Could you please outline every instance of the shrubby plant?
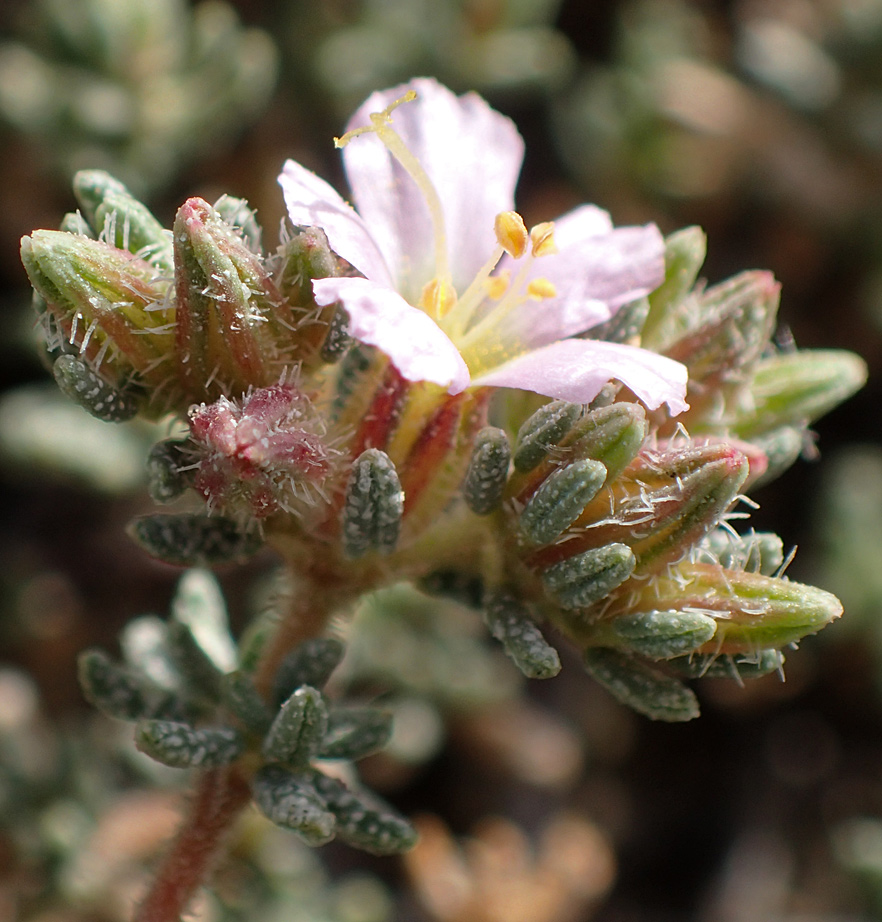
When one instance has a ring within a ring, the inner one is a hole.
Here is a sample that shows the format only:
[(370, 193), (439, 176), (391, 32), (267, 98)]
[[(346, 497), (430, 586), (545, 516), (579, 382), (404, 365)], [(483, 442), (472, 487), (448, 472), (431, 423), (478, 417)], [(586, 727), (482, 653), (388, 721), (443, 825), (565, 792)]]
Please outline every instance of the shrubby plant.
[(175, 565), (204, 567), (248, 557), (266, 545), (279, 556), (291, 588), (283, 606), (236, 641), (205, 599), (204, 575), (188, 576), (170, 619), (140, 618), (125, 631), (122, 663), (97, 650), (83, 654), (80, 673), (87, 697), (113, 717), (134, 722), (136, 746), (165, 765), (197, 770), (190, 811), (136, 918), (178, 919), (212, 866), (231, 823), (248, 802), (313, 846), (336, 838), (380, 855), (406, 850), (416, 841), (410, 821), (361, 786), (350, 764), (386, 744), (392, 726), (384, 711), (325, 691), (344, 651), (337, 625), (370, 593), (407, 582), (428, 596), (449, 596), (482, 613), (488, 631), (526, 677), (545, 680), (560, 672), (562, 647), (574, 648), (589, 674), (621, 701), (652, 719), (683, 722), (699, 715), (689, 678), (723, 674), (738, 680), (782, 670), (785, 650), (838, 617), (842, 607), (830, 593), (786, 579), (784, 546), (776, 535), (736, 529), (748, 490), (781, 474), (803, 452), (810, 423), (863, 384), (865, 365), (851, 353), (829, 350), (781, 351), (774, 344), (779, 287), (769, 272), (749, 271), (712, 286), (699, 279), (706, 239), (697, 227), (664, 237), (654, 225), (618, 228), (594, 205), (527, 229), (513, 202), (524, 146), (513, 124), (473, 94), (459, 97), (430, 79), (371, 95), (340, 138), (355, 208), (315, 174), (290, 161), (279, 177), (289, 212), (278, 247), (267, 246), (256, 215), (242, 199), (187, 200), (168, 230), (118, 181), (101, 171), (80, 172), (73, 183), (80, 210), (65, 217), (60, 230), (37, 230), (21, 246), (55, 379), (66, 394), (103, 420), (170, 419), (180, 431), (155, 445), (147, 460), (152, 498), (171, 508), (133, 521), (130, 534), (149, 554)]

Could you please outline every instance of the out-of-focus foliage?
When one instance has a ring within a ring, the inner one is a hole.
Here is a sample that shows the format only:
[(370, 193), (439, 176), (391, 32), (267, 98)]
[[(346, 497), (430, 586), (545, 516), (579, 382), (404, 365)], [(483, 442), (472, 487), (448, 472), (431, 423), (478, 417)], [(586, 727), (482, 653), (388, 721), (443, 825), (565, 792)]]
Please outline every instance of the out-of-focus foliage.
[(83, 0), (74, 4), (61, 0), (34, 0), (22, 9), (20, 33), (0, 44), (0, 120), (37, 141), (40, 152), (64, 178), (79, 168), (101, 166), (112, 170), (143, 195), (158, 191), (172, 179), (183, 164), (212, 153), (235, 136), (263, 109), (276, 80), (277, 52), (269, 36), (259, 30), (242, 28), (234, 9), (222, 0), (208, 0), (192, 8), (185, 0)]

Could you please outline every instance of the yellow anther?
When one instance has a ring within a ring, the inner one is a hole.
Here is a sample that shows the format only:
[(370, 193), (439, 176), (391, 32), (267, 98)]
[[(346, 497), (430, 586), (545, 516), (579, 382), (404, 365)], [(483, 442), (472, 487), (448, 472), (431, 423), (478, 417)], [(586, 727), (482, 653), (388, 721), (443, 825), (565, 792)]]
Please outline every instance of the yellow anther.
[(456, 303), (457, 297), (455, 289), (449, 280), (435, 278), (424, 286), (420, 299), (420, 308), (431, 316), (439, 319), (447, 314)]
[(485, 281), (485, 289), (488, 297), (493, 300), (498, 300), (502, 298), (508, 289), (510, 281), (510, 275), (506, 270), (498, 275), (489, 277)]
[(532, 244), (532, 252), (533, 256), (542, 256), (554, 254), (558, 252), (554, 239), (553, 234), (554, 227), (553, 222), (544, 222), (534, 226), (530, 231), (530, 237)]
[(554, 284), (548, 279), (543, 277), (532, 279), (527, 286), (527, 293), (529, 297), (535, 300), (543, 300), (553, 298), (557, 296), (557, 290)]
[(495, 218), (494, 227), (498, 243), (505, 251), (515, 259), (519, 259), (525, 254), (529, 237), (524, 222), (520, 215), (512, 211), (500, 212)]

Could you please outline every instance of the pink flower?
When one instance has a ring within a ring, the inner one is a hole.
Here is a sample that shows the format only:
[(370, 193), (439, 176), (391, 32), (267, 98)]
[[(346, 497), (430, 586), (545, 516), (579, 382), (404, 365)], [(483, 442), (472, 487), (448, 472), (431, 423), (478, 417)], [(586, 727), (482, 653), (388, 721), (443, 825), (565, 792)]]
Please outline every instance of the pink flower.
[(406, 380), (435, 382), (455, 395), (471, 385), (519, 388), (579, 403), (588, 403), (611, 378), (623, 382), (651, 409), (666, 403), (673, 415), (685, 410), (686, 370), (682, 364), (638, 347), (576, 338), (661, 284), (664, 271), (664, 242), (656, 226), (614, 228), (607, 213), (585, 204), (554, 222), (527, 231), (514, 209), (514, 191), (523, 156), (523, 142), (513, 123), (473, 93), (458, 97), (432, 79), (416, 79), (407, 85), (373, 94), (354, 115), (342, 140), (344, 162), (356, 208), (352, 208), (331, 186), (295, 162), (287, 161), (280, 179), (292, 223), (322, 226), (333, 248), (365, 277), (314, 280), (314, 297), (319, 305), (341, 301), (349, 316), (349, 332), (355, 339), (383, 350)]

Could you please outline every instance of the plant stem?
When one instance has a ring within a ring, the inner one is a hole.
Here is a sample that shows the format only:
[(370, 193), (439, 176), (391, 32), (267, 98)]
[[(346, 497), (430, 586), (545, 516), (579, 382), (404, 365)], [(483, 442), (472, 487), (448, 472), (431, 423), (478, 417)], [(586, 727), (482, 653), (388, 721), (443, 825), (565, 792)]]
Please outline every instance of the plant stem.
[(134, 922), (178, 922), (198, 889), (219, 858), (224, 836), (237, 816), (250, 800), (251, 792), (247, 779), (236, 765), (206, 771), (202, 774), (190, 805), (190, 809), (158, 872), (151, 889), (134, 916)]

